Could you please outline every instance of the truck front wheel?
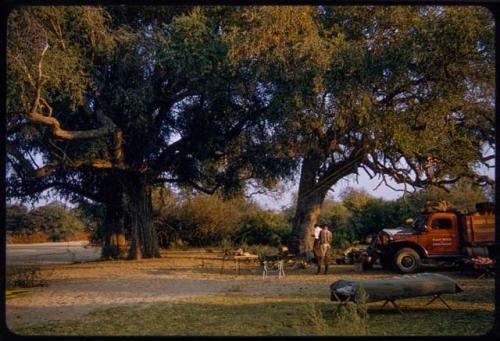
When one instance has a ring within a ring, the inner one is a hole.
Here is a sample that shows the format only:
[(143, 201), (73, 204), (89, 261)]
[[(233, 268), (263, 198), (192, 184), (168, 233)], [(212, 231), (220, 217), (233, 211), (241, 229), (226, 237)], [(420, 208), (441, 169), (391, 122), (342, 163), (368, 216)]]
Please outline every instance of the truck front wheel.
[(410, 273), (417, 272), (421, 265), (421, 260), (419, 255), (414, 249), (410, 248), (403, 248), (397, 251), (393, 259), (393, 265), (394, 269), (400, 272), (405, 273)]

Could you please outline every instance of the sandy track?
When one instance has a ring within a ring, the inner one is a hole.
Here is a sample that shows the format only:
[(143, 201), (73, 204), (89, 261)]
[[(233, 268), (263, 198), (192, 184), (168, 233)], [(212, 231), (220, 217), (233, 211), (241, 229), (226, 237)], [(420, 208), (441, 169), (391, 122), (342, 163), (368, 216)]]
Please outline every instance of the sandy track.
[(24, 265), (36, 263), (37, 264), (60, 264), (98, 260), (100, 257), (101, 249), (90, 245), (88, 241), (74, 241), (70, 242), (35, 243), (31, 244), (7, 244), (6, 253), (6, 261), (7, 265)]

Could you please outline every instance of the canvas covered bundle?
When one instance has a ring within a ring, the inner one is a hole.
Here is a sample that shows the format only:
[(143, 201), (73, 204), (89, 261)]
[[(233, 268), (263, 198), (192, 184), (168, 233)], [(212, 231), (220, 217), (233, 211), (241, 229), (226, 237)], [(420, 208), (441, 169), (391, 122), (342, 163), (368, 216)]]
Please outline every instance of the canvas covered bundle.
[(457, 283), (452, 279), (444, 275), (432, 273), (423, 273), (419, 274), (399, 276), (385, 279), (369, 280), (340, 280), (331, 284), (331, 301), (345, 301), (347, 300), (356, 301), (357, 288), (362, 288), (368, 296), (366, 302), (371, 302), (385, 300), (393, 300), (414, 297), (436, 295), (451, 293), (458, 293), (463, 291)]

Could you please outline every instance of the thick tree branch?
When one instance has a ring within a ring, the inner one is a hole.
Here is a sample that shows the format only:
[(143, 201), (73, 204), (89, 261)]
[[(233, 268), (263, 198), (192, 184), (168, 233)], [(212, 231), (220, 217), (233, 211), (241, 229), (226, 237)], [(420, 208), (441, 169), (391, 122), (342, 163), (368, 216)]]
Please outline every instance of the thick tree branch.
[[(42, 51), (38, 65), (38, 77), (35, 82), (35, 96), (31, 110), (27, 114), (28, 119), (32, 122), (51, 126), (53, 135), (63, 139), (71, 140), (78, 139), (89, 139), (107, 136), (113, 132), (117, 127), (111, 119), (98, 110), (96, 112), (96, 119), (102, 124), (101, 128), (79, 131), (69, 131), (62, 128), (60, 123), (56, 118), (52, 117), (52, 109), (45, 99), (41, 95), (43, 86), (45, 82), (43, 72), (43, 58), (49, 47), (47, 43)], [(40, 110), (45, 106), (49, 111), (49, 116), (43, 115)], [(32, 82), (29, 76), (28, 79)]]
[(41, 114), (35, 111), (33, 111), (27, 114), (30, 121), (46, 125), (51, 126), (53, 135), (60, 138), (69, 140), (82, 139), (89, 139), (101, 137), (110, 135), (116, 129), (116, 125), (106, 116), (99, 111), (96, 112), (97, 119), (104, 125), (100, 128), (87, 130), (74, 131), (70, 131), (62, 129), (59, 121), (53, 117), (49, 117)]

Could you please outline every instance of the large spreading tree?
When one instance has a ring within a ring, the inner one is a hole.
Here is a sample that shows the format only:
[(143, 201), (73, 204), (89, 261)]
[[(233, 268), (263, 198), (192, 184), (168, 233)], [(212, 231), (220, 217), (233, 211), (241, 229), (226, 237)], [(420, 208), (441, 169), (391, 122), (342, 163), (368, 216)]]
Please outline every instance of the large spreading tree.
[(265, 87), (261, 86), (251, 70), (228, 63), (229, 41), (226, 37), (227, 8), (192, 8), (176, 7), (154, 8), (118, 7), (27, 7), (14, 10), (9, 16), (7, 50), (8, 74), (8, 125), (7, 148), (10, 167), (9, 195), (20, 197), (38, 194), (51, 187), (68, 196), (84, 197), (105, 204), (110, 233), (128, 229), (130, 238), (129, 258), (152, 257), (157, 254), (157, 238), (152, 221), (151, 193), (153, 186), (167, 182), (209, 193), (222, 190), (228, 193), (243, 191), (245, 179), (260, 179), (266, 185), (286, 174), (290, 160), (276, 157), (272, 140), (273, 121)]
[(339, 180), (363, 170), (372, 178), (377, 176), (390, 187), (389, 178), (407, 189), (450, 184), (463, 177), (468, 177), (483, 185), (493, 185), (493, 179), (479, 174), (479, 167), (494, 159), (495, 140), (494, 101), (494, 19), (488, 10), (478, 7), (251, 7), (240, 15), (240, 29), (233, 31), (233, 38), (242, 44), (233, 48), (231, 55), (235, 63), (242, 63), (255, 70), (272, 91), (274, 101), (281, 108), (282, 130), (275, 133), (282, 138), (282, 152), (301, 161), (298, 197), (294, 221), (295, 244), (291, 245), (296, 252), (312, 251), (312, 229), (327, 193)]

